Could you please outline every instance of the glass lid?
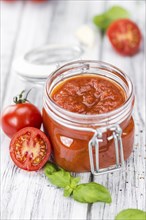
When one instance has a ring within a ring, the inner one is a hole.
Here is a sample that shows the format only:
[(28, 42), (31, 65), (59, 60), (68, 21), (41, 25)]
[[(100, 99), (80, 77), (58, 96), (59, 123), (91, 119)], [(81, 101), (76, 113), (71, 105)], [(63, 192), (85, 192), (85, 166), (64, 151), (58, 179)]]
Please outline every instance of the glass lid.
[(82, 45), (77, 45), (57, 44), (47, 44), (28, 52), (23, 56), (16, 59), (13, 63), (13, 68), (19, 76), (26, 80), (31, 81), (41, 82), (45, 81), (49, 74), (50, 74), (54, 71), (60, 66), (70, 61), (74, 61), (75, 60), (80, 59), (84, 51), (83, 47), (80, 46)]

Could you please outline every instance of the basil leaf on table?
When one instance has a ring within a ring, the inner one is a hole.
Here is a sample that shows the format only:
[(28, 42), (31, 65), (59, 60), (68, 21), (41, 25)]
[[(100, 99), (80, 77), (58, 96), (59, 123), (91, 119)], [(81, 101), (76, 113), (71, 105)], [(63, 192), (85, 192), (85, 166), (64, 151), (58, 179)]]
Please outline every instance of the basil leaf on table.
[(78, 201), (84, 203), (89, 203), (100, 202), (111, 203), (112, 199), (111, 200), (111, 196), (108, 190), (103, 186), (94, 182), (90, 182), (92, 183), (81, 184), (77, 186), (73, 192), (73, 198)]
[(51, 183), (57, 186), (57, 187), (64, 188), (69, 185), (70, 185), (71, 179), (70, 173), (68, 172), (63, 171), (65, 170), (60, 170), (58, 171), (57, 171), (52, 174), (46, 174), (46, 175), (49, 179)]
[(112, 19), (110, 20), (116, 20), (120, 18), (129, 18), (130, 17), (130, 13), (124, 8), (120, 6), (113, 6), (113, 7), (109, 9), (106, 13), (106, 15), (110, 18)]
[(71, 175), (71, 187), (74, 188), (77, 186), (80, 181), (80, 177), (72, 177)]
[(57, 186), (57, 187), (64, 188), (64, 196), (67, 197), (73, 195), (73, 198), (78, 201), (84, 203), (90, 203), (99, 202), (111, 203), (111, 197), (109, 191), (103, 186), (94, 182), (92, 182), (84, 184), (79, 184), (80, 178), (81, 177), (74, 177), (68, 172), (62, 169), (57, 167), (56, 165), (49, 162), (45, 165), (44, 170), (45, 175), (47, 176), (51, 183)]
[(67, 197), (71, 195), (73, 191), (77, 186), (80, 180), (80, 177), (72, 177), (71, 175), (71, 181), (70, 186), (69, 184), (66, 188), (65, 186), (64, 192), (64, 196)]
[(129, 18), (130, 16), (129, 12), (125, 9), (122, 7), (118, 6), (114, 6), (105, 12), (101, 14), (97, 15), (93, 17), (93, 23), (98, 27), (102, 30), (101, 31), (105, 32), (109, 25), (114, 21), (121, 18)]
[(64, 195), (63, 193), (64, 197), (67, 197), (71, 196), (71, 195), (73, 191), (73, 187), (72, 189), (69, 185), (65, 187), (64, 190)]
[(44, 168), (44, 172), (46, 176), (49, 175), (53, 174), (54, 172), (58, 171), (58, 169), (56, 165), (50, 162), (48, 162), (45, 166)]
[(66, 171), (61, 168), (59, 168), (54, 164), (50, 162), (49, 162), (45, 165), (44, 170), (44, 172), (47, 177), (49, 178), (50, 182), (58, 187), (62, 188), (66, 188), (66, 187), (70, 186), (70, 188), (74, 189), (78, 183), (79, 183), (80, 179), (79, 177), (72, 177), (69, 172)]
[(146, 220), (146, 212), (143, 211), (138, 209), (126, 209), (122, 211), (116, 216), (115, 220)]

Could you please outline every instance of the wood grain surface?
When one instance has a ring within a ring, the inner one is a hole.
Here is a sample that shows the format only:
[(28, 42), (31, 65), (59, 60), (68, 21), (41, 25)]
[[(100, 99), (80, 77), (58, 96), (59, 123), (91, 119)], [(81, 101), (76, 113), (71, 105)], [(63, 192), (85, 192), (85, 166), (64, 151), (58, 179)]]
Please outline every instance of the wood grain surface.
[[(111, 204), (97, 203), (91, 205), (78, 203), (71, 198), (67, 198), (63, 197), (63, 192), (49, 183), (42, 171), (29, 173), (19, 169), (12, 162), (9, 155), (9, 144), (10, 140), (1, 132), (1, 219), (4, 220), (30, 220), (58, 220), (62, 219), (73, 220), (87, 220), (113, 220), (117, 213), (123, 209), (130, 208), (138, 208), (146, 211), (145, 184), (146, 148), (145, 139), (145, 51), (144, 40), (142, 46), (139, 53), (132, 57), (123, 57), (117, 54), (111, 47), (106, 36), (102, 36), (98, 29), (96, 31), (96, 39), (92, 48), (86, 50), (83, 58), (101, 60), (112, 64), (120, 68), (131, 77), (134, 85), (136, 99), (134, 109), (135, 129), (135, 139), (133, 151), (126, 164), (125, 171), (117, 172), (94, 177), (89, 173), (75, 174), (81, 177), (82, 182), (88, 182), (92, 180), (102, 184), (110, 190), (113, 200)], [(15, 58), (20, 56), (30, 49), (37, 47), (46, 43), (68, 43), (72, 44), (76, 42), (75, 32), (81, 25), (86, 24), (92, 25), (92, 17), (113, 5), (121, 5), (129, 10), (133, 19), (139, 26), (142, 32), (144, 39), (145, 29), (145, 1), (112, 1), (58, 0), (51, 0), (45, 3), (39, 4), (34, 4), (28, 1), (17, 0), (13, 3), (1, 2), (1, 99), (1, 103), (2, 109), (6, 106), (12, 103), (12, 98), (22, 90), (26, 88), (34, 87), (30, 96), (30, 100), (41, 109), (42, 103), (43, 88), (35, 83), (31, 84), (21, 80), (12, 68), (12, 64)]]

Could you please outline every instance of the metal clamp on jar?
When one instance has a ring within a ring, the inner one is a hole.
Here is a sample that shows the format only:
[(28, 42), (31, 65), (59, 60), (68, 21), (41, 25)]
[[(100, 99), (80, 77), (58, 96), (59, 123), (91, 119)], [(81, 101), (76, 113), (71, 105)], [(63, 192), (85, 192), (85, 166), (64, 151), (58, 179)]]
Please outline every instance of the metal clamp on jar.
[[(101, 174), (107, 173), (119, 170), (120, 169), (123, 167), (124, 169), (124, 156), (122, 140), (122, 130), (119, 125), (114, 125), (110, 127), (106, 129), (105, 128), (105, 132), (108, 130), (112, 131), (112, 135), (108, 137), (108, 140), (114, 139), (114, 143), (116, 158), (116, 165), (114, 166), (102, 169), (100, 169), (99, 164), (99, 152), (100, 142), (103, 142), (102, 137), (102, 131), (101, 129), (97, 129), (91, 140), (89, 142), (89, 151), (90, 165), (92, 174), (96, 175)], [(94, 159), (93, 150), (95, 147), (95, 161), (94, 163)], [(95, 164), (95, 167), (94, 165)]]
[[(119, 169), (124, 166), (124, 160), (127, 160), (131, 153), (133, 148), (134, 134), (134, 123), (132, 113), (134, 102), (133, 86), (127, 75), (117, 68), (109, 64), (102, 62), (87, 60), (82, 60), (66, 64), (58, 69), (48, 77), (46, 84), (44, 95), (43, 118), (45, 131), (51, 140), (53, 148), (53, 153), (54, 161), (61, 167), (69, 171), (78, 172), (85, 172), (90, 171), (95, 175), (114, 171)], [(86, 75), (93, 74), (108, 79), (117, 83), (126, 94), (126, 100), (120, 107), (108, 112), (100, 114), (86, 114), (86, 115), (68, 111), (56, 104), (51, 97), (51, 93), (56, 86), (63, 81), (72, 77)]]

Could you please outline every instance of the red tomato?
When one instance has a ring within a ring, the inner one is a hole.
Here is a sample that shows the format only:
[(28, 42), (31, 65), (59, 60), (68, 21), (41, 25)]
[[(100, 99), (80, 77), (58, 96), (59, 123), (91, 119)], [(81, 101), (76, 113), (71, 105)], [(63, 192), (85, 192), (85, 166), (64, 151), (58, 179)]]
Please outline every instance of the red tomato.
[(22, 104), (17, 104), (8, 106), (4, 111), (2, 115), (1, 124), (2, 122), (2, 128), (6, 135), (7, 134), (11, 139), (16, 132), (25, 127), (33, 127), (40, 128), (42, 121), (42, 117), (39, 111), (33, 104), (29, 103), (20, 103)]
[(1, 121), (2, 128), (6, 135), (12, 138), (15, 133), (21, 129), (25, 127), (33, 127), (40, 128), (42, 123), (42, 117), (40, 112), (37, 107), (32, 104), (28, 102), (27, 97), (30, 91), (31, 90), (29, 90), (24, 99), (23, 96), (24, 92), (23, 90), (19, 96), (14, 98), (14, 101), (16, 104), (6, 107), (2, 114)]
[(25, 170), (32, 171), (36, 171), (42, 168), (48, 160), (50, 156), (51, 152), (51, 146), (49, 141), (47, 137), (43, 132), (36, 128), (30, 127), (26, 127), (17, 132), (13, 137), (10, 143), (10, 155), (15, 164), (20, 168)]
[(117, 52), (123, 55), (129, 55), (131, 56), (135, 54), (139, 49), (141, 41), (142, 36), (140, 30), (136, 24), (130, 20), (128, 19), (119, 19), (111, 24), (108, 29), (107, 32), (108, 37), (112, 45)]

